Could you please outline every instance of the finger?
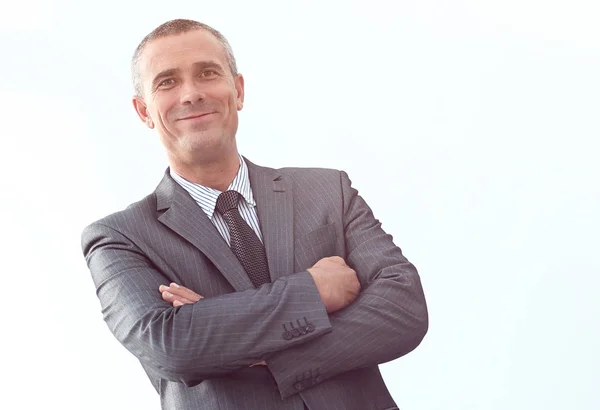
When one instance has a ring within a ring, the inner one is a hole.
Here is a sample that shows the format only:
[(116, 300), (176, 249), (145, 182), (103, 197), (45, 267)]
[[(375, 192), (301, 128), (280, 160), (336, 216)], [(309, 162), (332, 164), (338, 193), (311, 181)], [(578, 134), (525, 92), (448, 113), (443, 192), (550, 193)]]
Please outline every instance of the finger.
[(329, 261), (340, 264), (344, 266), (347, 266), (344, 259), (342, 257), (338, 256), (332, 256), (327, 258)]
[(196, 301), (203, 298), (202, 296), (195, 292), (183, 286), (179, 285), (176, 283), (172, 282), (168, 290), (175, 295), (185, 298), (189, 300)]
[(195, 303), (195, 301), (176, 295), (173, 294), (168, 291), (163, 291), (162, 294), (163, 299), (168, 302), (180, 301), (184, 304), (190, 304)]
[(173, 282), (170, 286), (162, 285), (159, 286), (159, 291), (162, 293), (166, 291), (178, 298), (182, 298), (193, 303), (203, 298), (202, 296), (196, 293), (185, 287), (178, 285)]
[(313, 266), (314, 267), (325, 265), (325, 266), (330, 263), (344, 263), (344, 261), (341, 257), (337, 256), (331, 256), (327, 257), (324, 257), (317, 261)]

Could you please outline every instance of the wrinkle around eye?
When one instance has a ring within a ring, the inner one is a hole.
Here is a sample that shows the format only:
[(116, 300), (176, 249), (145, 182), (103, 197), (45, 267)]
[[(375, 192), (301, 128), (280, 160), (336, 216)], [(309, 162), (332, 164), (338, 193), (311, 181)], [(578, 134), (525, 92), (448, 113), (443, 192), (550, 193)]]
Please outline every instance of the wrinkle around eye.
[(161, 89), (167, 89), (173, 87), (175, 84), (175, 80), (173, 79), (166, 79), (157, 84), (156, 89), (157, 91)]

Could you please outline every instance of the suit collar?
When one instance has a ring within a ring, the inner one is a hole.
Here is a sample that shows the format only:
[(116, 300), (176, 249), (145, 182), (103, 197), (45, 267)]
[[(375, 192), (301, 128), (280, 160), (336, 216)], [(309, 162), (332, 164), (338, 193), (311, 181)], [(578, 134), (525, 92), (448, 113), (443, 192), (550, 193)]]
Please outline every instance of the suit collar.
[(155, 191), (157, 202), (158, 220), (197, 248), (215, 265), (236, 291), (242, 291), (254, 287), (242, 266), (216, 228), (204, 212), (192, 198), (189, 193), (173, 180), (167, 167), (164, 177)]
[[(204, 253), (237, 291), (252, 288), (252, 284), (240, 263), (210, 220), (185, 189), (180, 186), (170, 175), (170, 171), (168, 167), (155, 192), (157, 201), (158, 220), (177, 233)], [(244, 157), (248, 170), (249, 179), (257, 207), (257, 214), (267, 256), (272, 282), (280, 277), (293, 273), (294, 266), (293, 235), (293, 206), (291, 182), (280, 172), (274, 169), (256, 165)]]
[[(183, 187), (198, 204), (206, 214), (209, 219), (213, 220), (216, 203), (221, 191), (189, 181), (184, 178), (170, 169), (169, 174), (179, 185)], [(240, 154), (239, 157), (239, 165), (238, 172), (229, 186), (226, 190), (233, 190), (241, 194), (245, 201), (252, 207), (256, 206), (250, 184), (247, 164)]]
[(293, 191), (290, 178), (277, 170), (256, 165), (244, 158), (248, 165), (250, 181), (257, 205), (257, 211), (260, 228), (262, 233), (272, 281), (280, 277), (293, 273), (294, 265), (294, 232)]

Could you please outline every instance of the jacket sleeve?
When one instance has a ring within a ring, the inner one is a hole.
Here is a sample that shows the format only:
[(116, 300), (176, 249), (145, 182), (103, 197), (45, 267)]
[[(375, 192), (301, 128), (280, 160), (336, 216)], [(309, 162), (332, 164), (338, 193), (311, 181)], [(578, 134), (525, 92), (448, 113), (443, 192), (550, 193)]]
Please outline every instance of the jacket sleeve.
[[(284, 277), (258, 288), (204, 299), (196, 303), (175, 307), (163, 300), (158, 288), (169, 281), (131, 240), (114, 228), (97, 221), (85, 229), (82, 235), (82, 248), (96, 288), (104, 319), (114, 336), (144, 364), (154, 369), (163, 378), (193, 386), (205, 379), (221, 376), (264, 359), (267, 355), (289, 347), (298, 345), (331, 331), (330, 321), (312, 278), (306, 271)], [(300, 337), (284, 338), (282, 324), (306, 317), (315, 327), (314, 331)]]
[(384, 232), (371, 210), (353, 187), (346, 173), (341, 171), (341, 187), (343, 198), (343, 217), (346, 248), (346, 263), (356, 271), (363, 290), (352, 304), (330, 316), (332, 331), (315, 340), (272, 354), (267, 360), (267, 365), (275, 377), (282, 399), (316, 385), (339, 374), (355, 369), (387, 362), (407, 354), (418, 346), (428, 330), (428, 314), (424, 296), (417, 270), (403, 255), (400, 248), (393, 243), (392, 236)]

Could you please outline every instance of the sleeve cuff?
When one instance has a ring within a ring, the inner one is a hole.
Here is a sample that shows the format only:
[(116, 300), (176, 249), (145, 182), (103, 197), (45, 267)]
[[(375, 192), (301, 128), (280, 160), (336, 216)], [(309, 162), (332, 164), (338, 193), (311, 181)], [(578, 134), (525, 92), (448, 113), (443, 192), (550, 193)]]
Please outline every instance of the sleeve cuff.
[[(309, 290), (310, 297), (314, 306), (310, 316), (299, 318), (285, 326), (286, 330), (282, 329), (282, 337), (291, 342), (296, 339), (305, 339), (304, 341), (312, 340), (332, 331), (331, 323), (327, 312), (312, 276), (306, 271), (297, 274), (295, 279), (300, 280)], [(307, 378), (303, 375), (300, 378), (297, 374), (298, 370), (290, 358), (285, 349), (272, 355), (266, 361), (267, 365), (273, 376), (283, 399), (310, 387), (319, 382), (320, 377), (316, 373)]]

